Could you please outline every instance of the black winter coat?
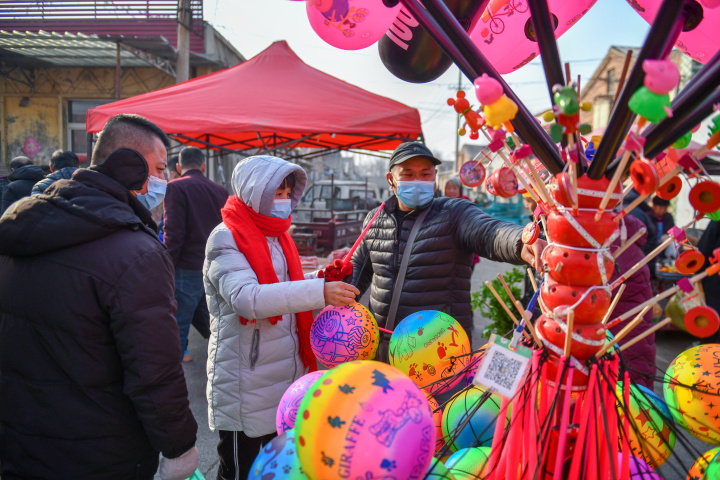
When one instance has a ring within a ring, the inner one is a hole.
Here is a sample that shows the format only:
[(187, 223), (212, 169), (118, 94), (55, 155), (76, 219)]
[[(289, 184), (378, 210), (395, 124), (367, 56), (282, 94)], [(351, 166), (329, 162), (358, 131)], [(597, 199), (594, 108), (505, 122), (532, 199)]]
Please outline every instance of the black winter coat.
[[(412, 250), (396, 317), (396, 324), (412, 313), (423, 310), (438, 310), (452, 315), (469, 334), (472, 327), (472, 313), (470, 303), (470, 295), (473, 253), (492, 260), (518, 264), (522, 263), (520, 253), (522, 248), (521, 227), (489, 216), (465, 199), (434, 198), (426, 208), (431, 208), (420, 228)], [(404, 217), (399, 224), (396, 219), (397, 199), (393, 196), (384, 207), (353, 256), (353, 273), (352, 282), (363, 294), (371, 284), (370, 306), (380, 326), (385, 327), (395, 281), (410, 232), (421, 209), (415, 210)], [(365, 224), (371, 219), (377, 209), (368, 214)]]
[(14, 478), (121, 479), (152, 478), (158, 464), (158, 452), (172, 459), (194, 446), (197, 426), (189, 407), (188, 396), (182, 367), (178, 328), (174, 316), (174, 271), (169, 255), (149, 225), (151, 216), (124, 186), (107, 176), (91, 170), (79, 170), (71, 180), (58, 180), (42, 195), (25, 198), (0, 220), (0, 459), (2, 480)]
[(34, 165), (26, 165), (10, 173), (8, 177), (10, 184), (5, 187), (2, 193), (2, 204), (0, 214), (4, 212), (11, 204), (24, 197), (30, 196), (34, 184), (46, 177), (41, 167)]

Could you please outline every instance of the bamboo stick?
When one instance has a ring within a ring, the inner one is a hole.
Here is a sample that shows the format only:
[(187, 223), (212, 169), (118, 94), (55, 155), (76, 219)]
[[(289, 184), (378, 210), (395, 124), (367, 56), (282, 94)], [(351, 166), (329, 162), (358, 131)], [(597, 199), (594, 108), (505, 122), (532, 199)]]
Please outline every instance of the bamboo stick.
[(572, 332), (574, 324), (574, 310), (568, 310), (566, 319), (567, 327), (564, 348), (564, 354), (566, 358), (570, 358), (570, 354), (572, 337)]
[[(622, 210), (615, 218), (618, 220), (622, 218), (639, 205), (655, 192), (643, 195), (639, 195), (634, 201)], [(676, 166), (664, 176), (660, 180), (658, 187), (659, 188), (663, 186), (679, 173), (682, 171), (682, 167)]]
[(615, 171), (611, 180), (608, 188), (602, 200), (597, 212), (595, 216), (595, 221), (598, 222), (602, 215), (607, 205), (610, 200), (615, 187), (619, 181), (621, 176), (630, 157), (632, 151), (628, 150), (624, 153), (618, 166)]
[(641, 227), (637, 232), (623, 243), (618, 250), (615, 251), (612, 255), (614, 259), (617, 259), (626, 249), (637, 241), (641, 236), (647, 232), (647, 230), (645, 227)]
[(631, 340), (620, 347), (620, 351), (623, 351), (653, 333), (660, 329), (672, 321), (670, 318), (665, 318), (652, 327), (648, 329), (644, 332)]
[(644, 316), (651, 307), (651, 305), (646, 305), (640, 312), (633, 320), (629, 323), (616, 335), (614, 339), (607, 344), (599, 351), (595, 355), (596, 358), (600, 358), (611, 348), (622, 339), (631, 331), (642, 321)]
[(517, 319), (504, 302), (489, 281), (485, 281), (485, 285), (489, 288), (491, 292), (498, 302), (514, 323), (517, 326), (519, 326), (519, 322)]
[[(506, 292), (513, 303), (514, 305), (517, 301), (516, 298), (515, 298), (506, 282), (501, 274), (498, 274), (497, 277), (501, 283)], [(523, 312), (525, 308), (523, 308), (519, 311)]]
[(525, 320), (525, 327), (529, 330), (539, 348), (543, 345), (532, 323), (532, 319), (528, 312), (525, 311), (522, 305), (519, 301), (515, 300), (514, 303), (516, 307), (521, 313)]
[(641, 268), (651, 261), (660, 253), (671, 243), (676, 240), (671, 236), (670, 236), (640, 261), (634, 265), (631, 269), (624, 273), (622, 276), (615, 280), (611, 286), (612, 289), (616, 288), (619, 284), (625, 281), (637, 272)]
[(611, 304), (602, 321), (602, 324), (605, 325), (609, 319), (616, 306), (620, 299), (627, 285), (623, 283), (620, 287), (612, 301)]
[(534, 291), (535, 292), (537, 292), (538, 286), (534, 277), (534, 274), (531, 268), (527, 268), (527, 272)]

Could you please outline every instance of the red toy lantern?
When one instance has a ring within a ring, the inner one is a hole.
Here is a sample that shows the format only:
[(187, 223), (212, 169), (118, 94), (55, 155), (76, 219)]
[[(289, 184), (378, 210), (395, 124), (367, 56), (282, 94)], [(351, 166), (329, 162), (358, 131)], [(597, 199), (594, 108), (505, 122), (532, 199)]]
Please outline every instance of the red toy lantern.
[[(543, 259), (546, 263), (548, 272), (552, 279), (563, 284), (585, 287), (607, 283), (614, 270), (614, 259), (608, 251), (594, 252), (575, 249), (552, 244), (543, 251)], [(600, 264), (605, 269), (604, 280), (601, 271)]]
[(545, 305), (552, 311), (559, 307), (568, 307), (580, 302), (574, 309), (574, 324), (592, 324), (600, 322), (604, 316), (611, 302), (611, 295), (608, 288), (596, 288), (587, 294), (589, 288), (562, 284), (551, 279), (548, 281), (544, 282), (541, 291), (541, 298)]
[(698, 182), (690, 191), (689, 200), (694, 209), (704, 214), (712, 213), (720, 209), (720, 184), (709, 180)]
[(641, 195), (649, 195), (658, 190), (660, 180), (656, 169), (654, 165), (645, 159), (637, 160), (632, 163), (630, 169), (630, 176), (635, 190)]
[[(610, 212), (605, 212), (596, 223), (594, 218), (597, 210), (589, 208), (584, 209), (580, 208), (577, 214), (573, 214), (574, 222), (572, 222), (561, 213), (554, 211), (548, 215), (547, 224), (548, 236), (555, 242), (565, 245), (590, 248), (594, 246), (590, 242), (590, 237), (602, 245), (614, 233), (617, 228), (617, 224), (614, 219), (614, 213)], [(576, 229), (576, 226), (572, 223), (577, 223), (581, 228), (581, 230)]]

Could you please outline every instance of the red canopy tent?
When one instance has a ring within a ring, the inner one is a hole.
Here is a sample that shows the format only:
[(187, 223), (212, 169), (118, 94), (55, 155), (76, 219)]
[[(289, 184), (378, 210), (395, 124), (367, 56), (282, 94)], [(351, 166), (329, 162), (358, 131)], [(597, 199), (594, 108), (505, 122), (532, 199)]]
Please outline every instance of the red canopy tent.
[(180, 142), (202, 148), (238, 151), (253, 154), (272, 152), (280, 149), (309, 148), (330, 151), (358, 149), (367, 150), (391, 150), (403, 141), (414, 140), (422, 135), (420, 118), (417, 110), (390, 99), (373, 94), (329, 75), (307, 65), (292, 51), (285, 41), (278, 41), (245, 63), (163, 89), (93, 108), (87, 112), (86, 123), (88, 133), (98, 133), (112, 116), (121, 113), (135, 113), (148, 118)]

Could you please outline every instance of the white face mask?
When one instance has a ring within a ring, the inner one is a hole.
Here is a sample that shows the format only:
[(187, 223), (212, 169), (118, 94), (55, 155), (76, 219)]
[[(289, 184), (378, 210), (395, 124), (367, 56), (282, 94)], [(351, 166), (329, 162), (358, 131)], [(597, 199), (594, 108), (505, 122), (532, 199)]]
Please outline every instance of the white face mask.
[(166, 191), (167, 184), (167, 180), (161, 179), (150, 175), (148, 182), (146, 194), (137, 194), (136, 197), (148, 210), (152, 210), (157, 207), (163, 202)]
[(277, 199), (273, 201), (273, 205), (270, 216), (283, 219), (287, 219), (290, 215), (292, 210), (291, 199)]

